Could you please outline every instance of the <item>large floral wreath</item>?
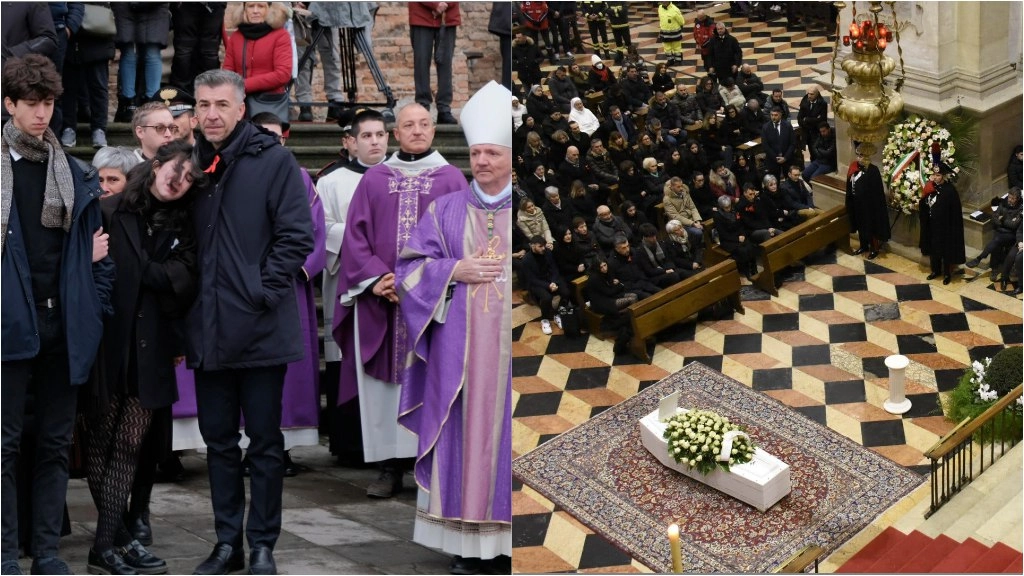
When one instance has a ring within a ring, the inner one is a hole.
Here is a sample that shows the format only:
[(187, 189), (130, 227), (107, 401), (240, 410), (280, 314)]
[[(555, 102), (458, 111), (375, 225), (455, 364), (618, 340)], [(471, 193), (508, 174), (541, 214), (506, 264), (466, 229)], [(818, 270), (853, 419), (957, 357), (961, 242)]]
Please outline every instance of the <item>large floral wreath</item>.
[(960, 167), (956, 162), (954, 155), (956, 151), (950, 132), (934, 121), (916, 116), (911, 116), (904, 121), (893, 126), (883, 150), (882, 171), (890, 192), (890, 206), (904, 214), (910, 214), (917, 210), (922, 188), (927, 181), (932, 165), (937, 161), (943, 162), (954, 171), (948, 180), (954, 180), (960, 172)]

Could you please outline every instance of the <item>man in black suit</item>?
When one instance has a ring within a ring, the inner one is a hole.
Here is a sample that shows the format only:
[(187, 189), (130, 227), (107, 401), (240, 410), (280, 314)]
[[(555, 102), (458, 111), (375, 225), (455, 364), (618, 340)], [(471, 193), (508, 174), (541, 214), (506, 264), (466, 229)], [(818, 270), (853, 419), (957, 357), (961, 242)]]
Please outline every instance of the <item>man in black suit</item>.
[(800, 103), (797, 118), (804, 144), (813, 152), (813, 143), (817, 138), (820, 122), (827, 122), (828, 103), (820, 94), (820, 89), (816, 86), (809, 88)]
[(618, 106), (613, 105), (609, 109), (608, 117), (601, 129), (604, 139), (613, 132), (620, 132), (628, 143), (632, 145), (636, 143), (637, 133), (637, 127), (632, 117), (623, 112)]
[(764, 124), (761, 134), (762, 138), (762, 143), (766, 157), (768, 172), (774, 175), (781, 181), (784, 177), (785, 169), (789, 164), (795, 150), (795, 138), (793, 129), (791, 124), (782, 120), (782, 111), (777, 106), (770, 111), (770, 121)]

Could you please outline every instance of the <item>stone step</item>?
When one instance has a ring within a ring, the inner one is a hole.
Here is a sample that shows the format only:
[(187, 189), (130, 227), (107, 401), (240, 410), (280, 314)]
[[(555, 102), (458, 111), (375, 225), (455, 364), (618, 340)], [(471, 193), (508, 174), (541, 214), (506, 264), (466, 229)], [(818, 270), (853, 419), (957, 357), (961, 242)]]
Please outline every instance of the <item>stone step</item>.
[[(291, 127), (288, 148), (293, 151), (301, 166), (314, 172), (330, 162), (337, 159), (341, 141), (341, 130), (336, 124), (299, 123)], [(434, 146), (449, 162), (458, 167), (468, 176), (470, 172), (469, 165), (469, 152), (461, 127), (454, 125), (439, 125), (435, 131)], [(112, 146), (138, 146), (128, 123), (109, 123), (107, 133), (108, 144)], [(91, 161), (96, 151), (90, 146), (91, 136), (88, 124), (79, 124), (76, 129), (78, 146), (67, 150), (74, 156), (86, 161)], [(397, 149), (393, 136), (390, 140), (390, 151)]]

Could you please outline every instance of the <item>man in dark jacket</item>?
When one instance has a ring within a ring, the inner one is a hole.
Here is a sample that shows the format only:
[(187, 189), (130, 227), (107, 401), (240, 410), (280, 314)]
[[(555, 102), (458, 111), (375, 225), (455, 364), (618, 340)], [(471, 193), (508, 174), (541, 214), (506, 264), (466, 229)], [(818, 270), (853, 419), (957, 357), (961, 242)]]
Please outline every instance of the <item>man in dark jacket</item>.
[(626, 73), (620, 80), (619, 84), (622, 88), (625, 95), (633, 112), (637, 112), (646, 109), (652, 96), (652, 90), (650, 85), (642, 79), (636, 66), (631, 64), (627, 66)]
[(668, 98), (663, 92), (657, 92), (654, 97), (654, 102), (650, 109), (650, 118), (657, 118), (661, 123), (664, 134), (665, 141), (675, 148), (685, 136), (684, 127), (680, 111)]
[(819, 124), (827, 121), (828, 103), (820, 94), (820, 89), (816, 86), (809, 88), (800, 103), (797, 118), (804, 144), (812, 150), (814, 141), (817, 137)]
[(640, 257), (636, 250), (630, 247), (630, 242), (624, 234), (616, 234), (613, 240), (614, 250), (609, 254), (608, 263), (609, 270), (614, 277), (619, 279), (628, 292), (635, 293), (640, 301), (660, 291), (659, 287), (650, 280), (640, 266)]
[(761, 135), (763, 148), (766, 156), (767, 172), (776, 176), (780, 181), (784, 178), (786, 166), (790, 164), (796, 150), (796, 145), (794, 131), (790, 122), (783, 120), (781, 109), (773, 108), (770, 113), (770, 121), (763, 125)]
[(719, 21), (716, 25), (715, 34), (709, 42), (708, 71), (711, 76), (723, 80), (727, 77), (735, 77), (742, 62), (742, 53), (741, 48), (736, 38), (729, 34), (725, 24)]
[(628, 240), (632, 238), (632, 232), (627, 224), (619, 217), (614, 215), (611, 210), (607, 205), (602, 205), (597, 208), (597, 218), (594, 222), (592, 228), (600, 247), (606, 252), (611, 252), (614, 247), (614, 240), (616, 235), (621, 234)]
[(610, 106), (608, 116), (606, 121), (599, 132), (605, 138), (614, 131), (619, 132), (630, 145), (636, 144), (638, 130), (634, 121), (628, 114), (623, 112), (618, 106)]
[(75, 160), (65, 155), (55, 134), (48, 129), (53, 101), (61, 95), (61, 79), (52, 62), (40, 54), (9, 58), (4, 65), (2, 81), (5, 108), (11, 119), (2, 126), (2, 234), (0, 238), (2, 285), (2, 417), (2, 572), (19, 575), (18, 496), (14, 470), (23, 430), (27, 395), (35, 394), (36, 451), (33, 492), (20, 496), (33, 502), (32, 573), (70, 574), (67, 564), (57, 556), (68, 483), (68, 464), (79, 386), (87, 382), (103, 332), (103, 315), (112, 313), (110, 299), (114, 276), (113, 264), (106, 254), (107, 237), (102, 232), (102, 218), (98, 199), (102, 193), (94, 171), (85, 172)]
[(551, 186), (545, 189), (546, 200), (541, 208), (547, 221), (553, 237), (560, 238), (564, 235), (565, 231), (571, 229), (572, 225), (572, 221), (576, 214), (571, 204), (562, 198), (557, 187)]
[(570, 104), (572, 99), (579, 96), (578, 90), (572, 80), (567, 77), (565, 66), (559, 66), (550, 77), (547, 84), (553, 101), (554, 101), (556, 108), (564, 113), (570, 112)]
[(681, 279), (680, 273), (675, 270), (666, 244), (657, 239), (657, 229), (653, 224), (645, 223), (640, 226), (641, 243), (636, 251), (641, 269), (650, 281), (663, 289), (676, 283)]
[(283, 383), (287, 364), (304, 357), (294, 282), (314, 244), (311, 214), (299, 168), (292, 154), (281, 146), (276, 136), (242, 120), (244, 113), (244, 80), (228, 70), (210, 70), (197, 76), (195, 97), (201, 135), (197, 138), (195, 161), (210, 177), (210, 183), (196, 195), (195, 216), (201, 282), (198, 297), (188, 317), (188, 364), (195, 372), (199, 427), (209, 452), (207, 458), (218, 543), (208, 558), (195, 569), (197, 574), (218, 574), (240, 570), (245, 566), (242, 522), (246, 507), (239, 442), (239, 414), (243, 415), (250, 442), (247, 453), (250, 463), (252, 504), (245, 533), (250, 547), (250, 573), (276, 574), (272, 551), (280, 533), (283, 480), (283, 437), (280, 431)]
[(547, 334), (552, 334), (551, 323), (553, 319), (561, 329), (561, 319), (554, 312), (553, 301), (556, 296), (560, 297), (560, 303), (564, 303), (569, 301), (571, 293), (566, 283), (561, 277), (551, 252), (547, 250), (545, 237), (541, 236), (533, 236), (529, 242), (530, 251), (523, 258), (523, 268), (529, 293), (536, 299), (541, 310), (541, 319), (542, 333)]
[(835, 135), (827, 122), (823, 121), (818, 125), (818, 136), (810, 147), (812, 160), (805, 168), (802, 175), (803, 179), (808, 183), (816, 176), (833, 172), (837, 170), (837, 152)]

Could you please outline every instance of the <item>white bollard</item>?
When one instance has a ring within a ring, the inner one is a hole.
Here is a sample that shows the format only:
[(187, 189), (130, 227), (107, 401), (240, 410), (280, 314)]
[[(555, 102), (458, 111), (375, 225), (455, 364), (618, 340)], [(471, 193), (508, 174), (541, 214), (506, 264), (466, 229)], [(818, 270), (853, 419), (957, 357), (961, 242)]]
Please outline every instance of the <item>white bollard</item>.
[(888, 356), (885, 360), (885, 364), (889, 370), (889, 400), (883, 403), (883, 408), (888, 412), (894, 414), (903, 414), (910, 410), (912, 403), (905, 395), (905, 370), (909, 364), (909, 360), (906, 356), (897, 354)]

